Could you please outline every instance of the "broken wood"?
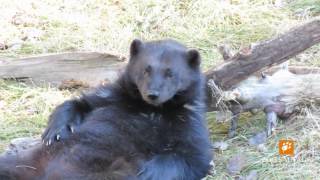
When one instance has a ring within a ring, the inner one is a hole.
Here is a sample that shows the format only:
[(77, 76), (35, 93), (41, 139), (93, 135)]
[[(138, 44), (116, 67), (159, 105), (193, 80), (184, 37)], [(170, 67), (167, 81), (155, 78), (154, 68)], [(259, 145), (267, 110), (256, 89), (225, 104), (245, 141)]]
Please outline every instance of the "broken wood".
[(226, 90), (230, 88), (248, 77), (253, 73), (270, 66), (280, 64), (310, 47), (320, 42), (320, 19), (317, 19), (293, 29), (273, 39), (259, 43), (243, 49), (231, 58), (226, 62), (221, 65), (206, 72), (207, 79), (213, 79), (215, 82), (221, 89)]
[[(320, 68), (316, 67), (299, 66), (289, 66), (288, 69), (288, 71), (292, 73), (297, 75), (310, 74), (320, 74)], [(278, 71), (282, 69), (283, 68), (279, 66), (275, 66), (273, 67), (272, 67), (263, 71), (266, 74), (271, 75)]]
[(229, 136), (234, 136), (237, 125), (238, 117), (241, 112), (247, 112), (254, 109), (263, 110), (266, 114), (267, 119), (266, 124), (266, 136), (270, 136), (275, 128), (277, 123), (276, 122), (277, 118), (286, 119), (297, 113), (301, 113), (302, 110), (306, 108), (310, 108), (320, 104), (320, 82), (319, 80), (320, 74), (308, 74), (298, 75), (290, 73), (287, 69), (281, 69), (271, 76), (259, 77), (252, 76), (246, 80), (242, 81), (235, 89), (228, 91), (224, 91), (221, 95), (223, 102), (227, 104), (233, 115), (231, 119), (231, 127), (229, 131)]
[[(238, 83), (247, 78), (254, 73), (260, 71), (265, 68), (270, 68), (271, 66), (280, 64), (310, 47), (320, 42), (320, 19), (316, 19), (312, 21), (291, 30), (273, 39), (255, 44), (243, 49), (232, 57), (219, 66), (212, 69), (206, 72), (207, 84), (207, 102), (209, 111), (217, 110), (217, 99), (216, 95), (217, 88), (221, 90), (227, 90), (235, 87)], [(228, 55), (222, 54), (224, 58), (228, 58)], [(227, 52), (225, 49), (220, 52)], [(213, 85), (216, 89), (216, 90), (213, 89)]]

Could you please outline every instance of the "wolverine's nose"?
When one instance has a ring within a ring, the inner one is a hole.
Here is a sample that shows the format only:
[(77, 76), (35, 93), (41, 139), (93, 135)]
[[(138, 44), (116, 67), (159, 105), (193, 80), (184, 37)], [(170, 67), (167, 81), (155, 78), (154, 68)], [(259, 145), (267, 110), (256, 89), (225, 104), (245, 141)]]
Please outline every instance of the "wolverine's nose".
[(159, 92), (157, 91), (150, 91), (148, 94), (148, 98), (151, 100), (156, 100), (159, 96)]

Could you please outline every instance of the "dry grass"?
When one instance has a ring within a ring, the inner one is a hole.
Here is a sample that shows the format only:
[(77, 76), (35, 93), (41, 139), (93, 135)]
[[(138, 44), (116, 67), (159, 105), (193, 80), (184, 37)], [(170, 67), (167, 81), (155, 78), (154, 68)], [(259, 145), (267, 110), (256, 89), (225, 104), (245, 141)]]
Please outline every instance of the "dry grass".
[[(0, 57), (18, 57), (38, 54), (71, 51), (106, 51), (126, 55), (129, 43), (133, 38), (151, 39), (174, 38), (190, 46), (199, 48), (204, 59), (203, 68), (206, 69), (217, 64), (221, 58), (216, 47), (222, 43), (226, 43), (236, 50), (253, 42), (265, 39), (282, 32), (299, 23), (319, 14), (320, 0), (198, 0), (168, 1), (126, 0), (122, 1), (112, 0), (64, 0), (53, 1), (45, 0), (41, 1), (33, 0), (0, 0), (0, 43), (8, 44), (13, 47), (6, 50), (0, 50)], [(248, 161), (248, 165), (240, 174), (246, 174), (251, 170), (257, 170), (259, 175), (260, 179), (317, 179), (320, 174), (320, 147), (319, 114), (306, 113), (289, 122), (280, 123), (277, 134), (270, 138), (266, 145), (267, 151), (261, 152), (252, 147), (248, 146), (247, 139), (254, 133), (264, 128), (264, 115), (260, 114), (254, 116), (242, 115), (237, 137), (231, 139), (227, 139), (227, 124), (219, 124), (215, 122), (215, 113), (208, 114), (213, 140), (225, 140), (230, 146), (226, 151), (216, 152), (216, 175), (207, 179), (233, 179), (226, 172), (226, 163), (230, 157), (239, 152), (246, 154)], [(15, 83), (0, 81), (0, 151), (4, 148), (12, 138), (26, 136), (39, 136), (44, 128), (49, 114), (56, 105), (71, 96), (70, 92), (58, 90), (47, 86), (39, 87), (33, 87)], [(320, 66), (320, 46), (317, 46), (294, 58), (293, 64), (304, 65)], [(296, 140), (296, 158), (283, 158), (278, 155), (277, 146), (278, 139), (291, 138)]]
[[(280, 121), (275, 134), (270, 137), (265, 145), (265, 150), (261, 151), (261, 149), (253, 146), (249, 146), (248, 139), (257, 133), (263, 131), (266, 126), (266, 118), (264, 114), (260, 113), (256, 115), (244, 114), (241, 119), (240, 124), (239, 133), (235, 138), (229, 139), (226, 135), (229, 122), (225, 123), (211, 123), (210, 127), (214, 140), (220, 141), (222, 140), (230, 144), (229, 149), (222, 151), (216, 153), (217, 165), (217, 174), (213, 177), (219, 179), (232, 178), (228, 174), (225, 168), (227, 163), (231, 156), (239, 153), (247, 158), (247, 167), (241, 173), (241, 175), (246, 175), (252, 170), (258, 171), (260, 179), (316, 179), (320, 172), (319, 168), (320, 164), (320, 135), (320, 112), (319, 107), (320, 103), (319, 84), (319, 75), (301, 75), (300, 78), (294, 77), (287, 81), (285, 95), (280, 101), (284, 103), (288, 106), (288, 112), (296, 111), (295, 116), (285, 121)], [(290, 139), (295, 141), (295, 157), (280, 157), (278, 151), (278, 141), (281, 139)], [(209, 113), (209, 119), (216, 118), (215, 114)], [(297, 82), (294, 87), (289, 85), (293, 85), (291, 81)], [(276, 83), (277, 79), (271, 81)], [(278, 79), (283, 78), (278, 76)], [(263, 98), (262, 94), (260, 97)]]
[[(236, 49), (253, 42), (270, 37), (289, 28), (293, 25), (310, 17), (307, 11), (303, 17), (299, 16), (295, 17), (295, 13), (288, 4), (278, 5), (269, 0), (239, 1), (212, 1), (206, 0), (186, 1), (136, 1), (132, 0), (118, 1), (114, 0), (104, 1), (95, 0), (91, 1), (77, 1), (73, 0), (67, 1), (38, 1), (34, 0), (22, 1), (16, 0), (8, 1), (2, 0), (0, 7), (2, 14), (0, 18), (0, 40), (8, 44), (16, 44), (13, 48), (0, 52), (4, 56), (24, 56), (30, 54), (35, 54), (79, 50), (110, 51), (126, 55), (130, 40), (136, 38), (149, 39), (174, 38), (190, 46), (199, 48), (205, 60), (204, 67), (215, 65), (220, 58), (216, 46), (226, 42)], [(20, 39), (24, 37), (29, 37), (24, 42)]]
[(53, 88), (47, 87), (33, 87), (27, 86), (21, 83), (19, 84), (11, 82), (5, 82), (0, 80), (0, 147), (0, 151), (3, 150), (10, 140), (17, 137), (35, 136), (38, 137), (42, 132), (47, 122), (47, 118), (52, 110), (57, 104), (63, 102), (67, 97), (71, 97), (69, 92), (63, 92)]

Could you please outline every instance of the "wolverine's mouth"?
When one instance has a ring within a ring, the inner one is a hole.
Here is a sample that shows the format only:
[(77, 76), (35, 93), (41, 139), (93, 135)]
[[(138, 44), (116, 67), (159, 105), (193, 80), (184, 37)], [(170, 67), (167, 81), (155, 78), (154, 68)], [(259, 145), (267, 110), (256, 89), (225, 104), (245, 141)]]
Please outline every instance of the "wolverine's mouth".
[(159, 106), (163, 103), (158, 100), (154, 100), (147, 98), (149, 97), (144, 97), (143, 95), (143, 100), (147, 103), (154, 106)]
[(174, 95), (170, 96), (163, 96), (163, 93), (161, 96), (161, 92), (157, 90), (145, 90), (139, 89), (140, 94), (143, 100), (144, 101), (149, 104), (155, 106), (160, 106), (168, 101), (172, 98), (174, 97)]

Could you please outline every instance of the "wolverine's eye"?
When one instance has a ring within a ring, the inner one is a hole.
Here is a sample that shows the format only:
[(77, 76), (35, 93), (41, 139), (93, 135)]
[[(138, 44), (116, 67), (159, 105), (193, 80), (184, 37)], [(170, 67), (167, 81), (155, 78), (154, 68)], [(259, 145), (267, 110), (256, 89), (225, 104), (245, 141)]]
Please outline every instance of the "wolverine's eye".
[(147, 66), (144, 71), (144, 74), (150, 74), (152, 70), (151, 66)]
[(173, 75), (172, 71), (170, 69), (166, 69), (165, 72), (165, 77), (171, 78)]

